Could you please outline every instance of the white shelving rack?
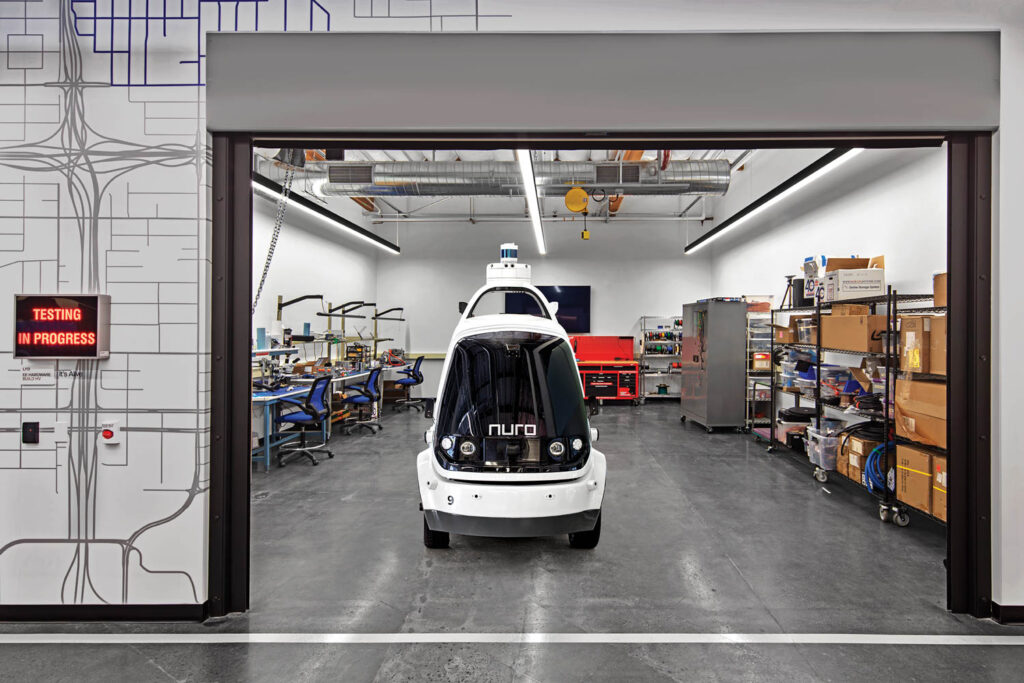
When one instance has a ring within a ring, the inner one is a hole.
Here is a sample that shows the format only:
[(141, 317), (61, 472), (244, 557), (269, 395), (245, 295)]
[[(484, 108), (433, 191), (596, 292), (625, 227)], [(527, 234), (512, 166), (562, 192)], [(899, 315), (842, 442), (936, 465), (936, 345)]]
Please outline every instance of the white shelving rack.
[[(771, 312), (747, 312), (746, 380), (746, 429), (751, 430), (760, 426), (771, 425), (770, 409), (771, 403), (771, 360), (770, 356), (771, 344)], [(755, 362), (755, 353), (769, 354), (768, 362), (760, 368)]]
[[(640, 352), (639, 357), (641, 381), (640, 386), (640, 400), (669, 398), (678, 400), (681, 396), (681, 375), (678, 367), (673, 368), (672, 364), (680, 361), (681, 328), (681, 316), (664, 316), (646, 315), (640, 317)], [(662, 390), (659, 385), (666, 386)]]

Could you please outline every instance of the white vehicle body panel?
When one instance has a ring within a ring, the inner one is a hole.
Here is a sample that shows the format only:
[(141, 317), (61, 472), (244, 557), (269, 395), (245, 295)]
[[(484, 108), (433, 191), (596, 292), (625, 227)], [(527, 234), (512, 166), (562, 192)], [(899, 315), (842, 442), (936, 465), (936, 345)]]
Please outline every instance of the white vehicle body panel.
[[(417, 455), (417, 470), (422, 506), (431, 530), (476, 535), (514, 536), (558, 534), (592, 529), (599, 515), (604, 495), (607, 469), (605, 455), (591, 445), (588, 460), (578, 470), (536, 473), (450, 470), (442, 467), (434, 450), (437, 422), (436, 416), (429, 432), (431, 444)], [(516, 278), (513, 273), (504, 271), (494, 278), (493, 265), (488, 268), (488, 283), (474, 294), (453, 333), (446, 356), (436, 396), (442, 401), (456, 345), (466, 337), (497, 332), (533, 332), (556, 337), (569, 344), (568, 335), (555, 318), (557, 306), (548, 302), (542, 293), (525, 278)], [(479, 300), (490, 290), (511, 287), (528, 290), (546, 305), (550, 319), (532, 315), (504, 314), (470, 316)], [(577, 372), (575, 376), (582, 401), (583, 392), (580, 378)]]

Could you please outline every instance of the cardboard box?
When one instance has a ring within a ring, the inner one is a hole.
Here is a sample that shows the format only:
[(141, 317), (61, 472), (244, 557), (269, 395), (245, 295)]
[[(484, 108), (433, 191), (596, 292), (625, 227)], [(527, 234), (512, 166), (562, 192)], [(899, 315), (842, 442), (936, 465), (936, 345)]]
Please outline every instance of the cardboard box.
[(884, 269), (884, 256), (869, 258), (828, 258), (823, 279), (824, 293), (824, 301), (829, 302), (885, 295), (886, 291)]
[(872, 379), (863, 368), (857, 367), (851, 367), (850, 370), (853, 378), (861, 387), (865, 393), (871, 393), (873, 388), (873, 383)]
[(848, 464), (847, 477), (852, 480), (863, 485), (864, 483), (863, 470), (851, 463)]
[(840, 270), (869, 269), (884, 269), (884, 256), (877, 256), (870, 258), (852, 257), (848, 258), (832, 257), (826, 258), (824, 273), (834, 272)]
[(773, 325), (772, 328), (773, 337), (776, 344), (787, 344), (796, 343), (796, 331), (789, 326)]
[(932, 318), (928, 316), (900, 316), (900, 347), (901, 351), (900, 368), (903, 372), (930, 373), (930, 342)]
[(946, 387), (945, 383), (897, 379), (895, 386), (895, 422), (897, 435), (928, 445), (946, 448)]
[(932, 455), (932, 491), (931, 514), (939, 519), (943, 521), (947, 521), (947, 460), (946, 456), (938, 455)]
[(847, 469), (846, 476), (850, 479), (864, 485), (864, 471), (868, 455), (880, 442), (873, 441), (854, 436), (841, 440), (841, 456), (845, 461)]
[(829, 302), (870, 297), (884, 296), (886, 292), (885, 278), (883, 269), (872, 268), (867, 269), (839, 270), (827, 273), (824, 279), (824, 301)]
[(933, 277), (933, 290), (934, 306), (939, 307), (944, 307), (948, 306), (948, 273), (939, 273)]
[(931, 513), (932, 485), (933, 481), (932, 460), (931, 454), (913, 447), (900, 444), (897, 448), (896, 487), (897, 498), (908, 505), (927, 513)]
[(845, 450), (848, 454), (854, 464), (861, 469), (864, 469), (867, 457), (881, 442), (860, 437), (855, 436), (851, 436), (846, 442)]
[(837, 456), (836, 465), (836, 471), (842, 475), (848, 477), (849, 460), (847, 454), (841, 453)]
[(831, 307), (831, 315), (845, 316), (860, 315), (868, 315), (871, 313), (869, 305), (849, 304), (836, 304)]
[(944, 316), (933, 316), (931, 326), (929, 360), (929, 374), (947, 375), (947, 318)]
[(883, 333), (886, 328), (886, 316), (882, 315), (858, 316), (842, 316), (830, 315), (821, 317), (821, 332), (822, 347), (865, 352), (882, 352)]

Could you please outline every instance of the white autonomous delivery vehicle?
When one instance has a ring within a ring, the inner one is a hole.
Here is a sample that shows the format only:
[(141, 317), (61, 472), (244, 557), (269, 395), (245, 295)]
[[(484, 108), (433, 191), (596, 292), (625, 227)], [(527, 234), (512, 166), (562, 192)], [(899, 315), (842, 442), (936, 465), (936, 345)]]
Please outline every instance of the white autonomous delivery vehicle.
[(447, 548), (450, 534), (498, 537), (528, 537), (567, 534), (572, 548), (595, 548), (599, 541), (606, 474), (606, 457), (592, 446), (599, 434), (590, 425), (575, 357), (565, 330), (556, 320), (557, 304), (552, 304), (531, 284), (530, 265), (517, 263), (517, 245), (502, 244), (500, 262), (487, 265), (487, 282), (464, 307), (447, 352), (433, 415), (433, 424), (424, 437), (429, 447), (418, 454), (417, 466), (424, 521), (424, 544), (429, 548)]

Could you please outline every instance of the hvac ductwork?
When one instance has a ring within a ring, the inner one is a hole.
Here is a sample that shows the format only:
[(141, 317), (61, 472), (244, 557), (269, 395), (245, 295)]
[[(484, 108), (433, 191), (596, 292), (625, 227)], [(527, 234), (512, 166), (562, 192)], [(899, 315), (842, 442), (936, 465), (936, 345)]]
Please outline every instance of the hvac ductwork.
[[(423, 162), (331, 163), (307, 164), (307, 172), (326, 174), (313, 184), (314, 192), (323, 196), (523, 196), (522, 180), (517, 163), (496, 161), (476, 162)], [(672, 161), (662, 171), (657, 161), (609, 163), (595, 162), (535, 162), (533, 167), (540, 196), (564, 196), (572, 186), (582, 187), (593, 193), (602, 191), (610, 195), (724, 195), (730, 184), (730, 164), (724, 159), (702, 161)]]

